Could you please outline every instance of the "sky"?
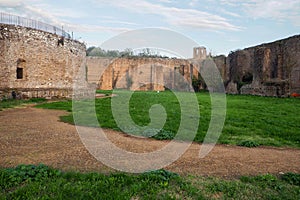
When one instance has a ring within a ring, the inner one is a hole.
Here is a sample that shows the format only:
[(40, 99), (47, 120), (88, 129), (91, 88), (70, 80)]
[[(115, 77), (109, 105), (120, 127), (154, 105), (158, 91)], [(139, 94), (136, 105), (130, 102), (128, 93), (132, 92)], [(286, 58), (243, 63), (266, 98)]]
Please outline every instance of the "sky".
[(196, 42), (200, 46), (204, 46), (214, 55), (227, 54), (238, 49), (242, 49), (264, 43), (273, 41), (300, 34), (300, 0), (190, 0), (79, 0), (0, 0), (0, 12), (12, 14), (32, 19), (34, 19), (60, 27), (63, 26), (66, 31), (73, 32), (75, 38), (86, 43), (87, 47), (92, 46), (100, 46), (108, 40), (126, 32), (148, 28), (158, 28), (173, 31), (186, 37)]

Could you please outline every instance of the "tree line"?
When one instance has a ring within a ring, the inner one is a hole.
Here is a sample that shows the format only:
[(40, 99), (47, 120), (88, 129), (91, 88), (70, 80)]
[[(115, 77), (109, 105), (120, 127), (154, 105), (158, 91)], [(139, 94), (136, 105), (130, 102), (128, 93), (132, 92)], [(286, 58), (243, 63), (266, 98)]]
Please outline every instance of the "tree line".
[(104, 57), (140, 57), (159, 58), (168, 58), (170, 57), (160, 55), (160, 53), (149, 48), (146, 48), (142, 49), (138, 52), (134, 52), (133, 50), (128, 48), (122, 51), (116, 50), (106, 50), (102, 49), (99, 47), (92, 46), (87, 49), (86, 54), (87, 56)]

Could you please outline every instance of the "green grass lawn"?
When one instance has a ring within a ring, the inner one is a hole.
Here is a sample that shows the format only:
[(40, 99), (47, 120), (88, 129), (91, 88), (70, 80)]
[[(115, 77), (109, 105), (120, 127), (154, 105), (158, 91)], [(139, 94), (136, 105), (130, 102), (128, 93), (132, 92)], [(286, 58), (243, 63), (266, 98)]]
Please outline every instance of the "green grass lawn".
[[(227, 95), (227, 107), (225, 124), (221, 135), (218, 142), (222, 144), (244, 145), (245, 144), (256, 146), (258, 145), (300, 147), (300, 99), (288, 98), (279, 98), (237, 95)], [(169, 91), (157, 93), (155, 92), (135, 92), (130, 99), (130, 106), (129, 113), (134, 123), (140, 126), (146, 126), (150, 123), (149, 110), (153, 104), (160, 104), (165, 108), (167, 115), (167, 119), (165, 124), (161, 130), (157, 130), (158, 134), (153, 137), (157, 139), (172, 139), (177, 133), (181, 119), (181, 114), (179, 102), (174, 94)], [(97, 126), (99, 121), (101, 127), (120, 130), (116, 123), (112, 114), (111, 103), (111, 98), (95, 99), (95, 104), (98, 121), (91, 120), (94, 107), (88, 107), (92, 102), (85, 101), (81, 102), (82, 110), (78, 111), (83, 117), (75, 123), (90, 126)], [(200, 121), (197, 133), (194, 141), (199, 142), (203, 142), (205, 136), (209, 125), (211, 112), (211, 103), (209, 93), (197, 93), (200, 113)], [(56, 102), (36, 106), (42, 108), (55, 109), (72, 110), (72, 101)], [(71, 112), (69, 115), (60, 117), (62, 121), (73, 123), (73, 116)], [(189, 93), (181, 93), (187, 96), (187, 102)], [(109, 95), (112, 91), (106, 91)], [(123, 98), (119, 96), (113, 98)], [(120, 91), (125, 93), (127, 91)]]
[(63, 172), (58, 170), (52, 169), (44, 165), (21, 165), (14, 168), (4, 169), (0, 169), (0, 199), (279, 199), (300, 199), (300, 174), (288, 173), (277, 177), (269, 174), (252, 177), (245, 176), (238, 179), (230, 180), (209, 177), (187, 176), (180, 176), (171, 172), (163, 170), (152, 171), (137, 175), (122, 173), (105, 174), (93, 173)]
[[(231, 180), (213, 177), (190, 176), (180, 176), (174, 173), (163, 170), (148, 172), (140, 174), (114, 173), (110, 174), (69, 172), (64, 172), (41, 165), (36, 166), (32, 165), (21, 165), (14, 168), (0, 169), (0, 199), (136, 199), (300, 199), (300, 174), (290, 173), (276, 176), (269, 174), (254, 176), (233, 177)], [(265, 145), (278, 146), (300, 147), (300, 128), (299, 123), (300, 99), (287, 99), (264, 97), (227, 95), (227, 112), (225, 125), (219, 143), (249, 146)], [(170, 139), (177, 133), (181, 119), (181, 114), (179, 102), (172, 92), (135, 92), (130, 100), (130, 115), (134, 123), (145, 127), (150, 121), (149, 110), (153, 104), (160, 104), (165, 108), (167, 115), (166, 123), (155, 138), (160, 139)], [(198, 104), (200, 111), (200, 122), (195, 141), (202, 142), (206, 133), (210, 119), (210, 97), (208, 93), (197, 93)], [(105, 98), (95, 100), (97, 117), (102, 127), (119, 130), (111, 111), (111, 98)], [(80, 108), (75, 114), (82, 116), (77, 123), (90, 126), (96, 126), (91, 114), (95, 108), (88, 107), (95, 102), (86, 100), (79, 102)], [(73, 123), (72, 101), (62, 101), (36, 105), (40, 108), (57, 109), (69, 111), (69, 115), (60, 117), (62, 121)], [(12, 107), (25, 102), (12, 101), (10, 102), (0, 102), (0, 108)], [(189, 93), (181, 93), (187, 97), (185, 101), (189, 102)], [(109, 95), (112, 91), (106, 91), (105, 94)]]

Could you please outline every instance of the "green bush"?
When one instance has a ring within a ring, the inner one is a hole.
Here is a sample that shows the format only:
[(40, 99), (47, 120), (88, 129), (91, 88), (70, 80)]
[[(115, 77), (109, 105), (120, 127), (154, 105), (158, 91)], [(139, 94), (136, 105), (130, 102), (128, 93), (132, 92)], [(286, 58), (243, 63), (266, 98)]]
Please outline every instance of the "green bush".
[(172, 140), (175, 136), (175, 134), (173, 132), (166, 130), (163, 129), (159, 131), (158, 134), (157, 134), (151, 137), (156, 139), (159, 140)]
[(250, 148), (257, 147), (261, 144), (258, 144), (258, 143), (254, 141), (250, 141), (246, 140), (247, 141), (242, 141), (237, 144), (239, 146), (247, 147)]
[(288, 183), (292, 185), (295, 185), (300, 186), (300, 174), (292, 173), (287, 173), (283, 175), (282, 174), (281, 179)]
[(45, 98), (32, 98), (27, 101), (30, 103), (32, 102), (33, 103), (39, 103), (47, 101)]
[(12, 186), (17, 185), (23, 182), (32, 181), (39, 181), (44, 180), (48, 178), (59, 176), (61, 172), (58, 170), (54, 170), (43, 164), (40, 164), (36, 166), (34, 165), (19, 165), (15, 168), (10, 168), (6, 169), (3, 171), (1, 171), (0, 178), (1, 179), (0, 186), (2, 188), (7, 188)]
[(143, 173), (143, 176), (147, 178), (154, 178), (158, 180), (164, 181), (168, 181), (173, 178), (179, 177), (180, 176), (176, 173), (171, 172), (163, 169), (159, 169), (161, 170), (156, 170)]

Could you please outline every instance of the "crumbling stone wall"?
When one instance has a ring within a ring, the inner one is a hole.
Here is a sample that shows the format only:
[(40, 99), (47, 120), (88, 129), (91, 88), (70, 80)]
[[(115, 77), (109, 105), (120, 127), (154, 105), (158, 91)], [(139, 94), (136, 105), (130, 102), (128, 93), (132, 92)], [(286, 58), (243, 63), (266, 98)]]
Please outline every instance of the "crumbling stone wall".
[(98, 74), (98, 80), (97, 84), (99, 89), (107, 90), (116, 89), (152, 90), (162, 91), (166, 89), (179, 89), (186, 90), (191, 88), (180, 88), (186, 86), (182, 77), (184, 77), (185, 81), (191, 83), (193, 73), (198, 76), (198, 73), (194, 73), (194, 69), (189, 60), (180, 59), (158, 58), (135, 57), (119, 58), (112, 59), (106, 58), (94, 58), (90, 57), (87, 59), (88, 71), (90, 82), (94, 82), (94, 73)]
[(227, 92), (235, 94), (245, 94), (269, 96), (288, 96), (293, 93), (300, 93), (300, 34), (289, 38), (248, 48), (230, 53), (225, 60), (223, 56), (215, 57), (214, 59), (218, 67), (222, 72), (223, 77)]
[(8, 97), (12, 91), (17, 91), (19, 96), (28, 97), (36, 96), (37, 93), (41, 97), (51, 98), (51, 96), (62, 97), (72, 97), (72, 90), (74, 81), (78, 81), (83, 84), (85, 84), (86, 76), (86, 67), (85, 62), (86, 48), (84, 44), (70, 39), (63, 39), (63, 41), (59, 43), (60, 37), (54, 34), (29, 28), (11, 25), (0, 24), (0, 96), (4, 97)]
[(99, 83), (99, 79), (100, 77), (108, 66), (111, 64), (114, 59), (114, 58), (99, 57), (93, 56), (89, 56), (86, 58), (87, 68), (87, 78), (89, 83), (98, 85)]
[[(234, 94), (245, 94), (283, 97), (296, 93), (300, 94), (300, 34), (289, 38), (232, 52), (227, 56), (218, 56), (213, 58), (222, 76), (227, 93)], [(139, 79), (150, 82), (163, 82), (165, 87), (170, 89), (177, 88), (182, 84), (182, 80), (178, 80), (178, 74), (184, 77), (187, 81), (192, 82), (193, 77), (198, 78), (201, 70), (201, 61), (207, 58), (205, 47), (194, 48), (194, 58), (189, 60), (178, 59), (144, 58), (133, 57), (129, 58), (108, 59), (106, 58), (88, 58), (88, 73), (89, 81), (97, 84), (99, 89), (109, 90), (116, 88), (148, 90), (164, 90), (165, 88), (161, 85), (142, 85)], [(141, 72), (140, 66), (144, 66)]]
[(214, 61), (216, 65), (220, 72), (220, 74), (223, 80), (228, 80), (229, 78), (229, 74), (227, 70), (229, 70), (226, 67), (227, 60), (226, 56), (222, 55), (218, 56), (217, 55), (214, 59)]

